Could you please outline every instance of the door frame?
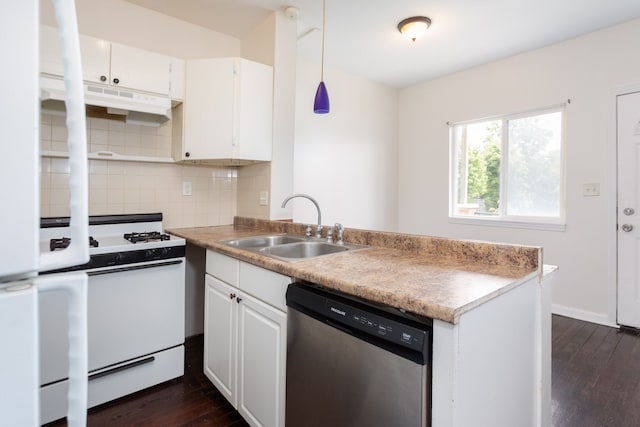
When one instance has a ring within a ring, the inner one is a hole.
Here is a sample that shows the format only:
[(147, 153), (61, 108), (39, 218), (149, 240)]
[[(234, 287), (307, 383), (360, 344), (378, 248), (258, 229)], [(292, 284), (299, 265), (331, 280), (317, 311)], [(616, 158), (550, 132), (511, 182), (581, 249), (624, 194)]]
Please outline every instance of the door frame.
[(617, 229), (617, 208), (618, 200), (617, 196), (618, 186), (617, 147), (618, 143), (617, 126), (617, 97), (622, 95), (640, 92), (640, 84), (635, 84), (611, 90), (610, 105), (609, 133), (610, 137), (609, 150), (609, 176), (610, 178), (608, 188), (609, 193), (608, 204), (607, 227), (610, 229), (607, 260), (609, 268), (608, 277), (608, 317), (612, 325), (619, 326), (617, 314), (618, 302), (618, 251), (617, 238), (618, 234)]

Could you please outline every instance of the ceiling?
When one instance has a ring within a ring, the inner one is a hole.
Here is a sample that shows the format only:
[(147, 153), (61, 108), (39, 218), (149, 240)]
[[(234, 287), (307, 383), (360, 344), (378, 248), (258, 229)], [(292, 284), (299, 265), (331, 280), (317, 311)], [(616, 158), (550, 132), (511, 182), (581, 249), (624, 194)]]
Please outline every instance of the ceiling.
[[(332, 67), (394, 87), (401, 88), (475, 66), (555, 43), (640, 17), (640, 0), (326, 0), (325, 62), (328, 69)], [(133, 3), (240, 39), (274, 11), (290, 6), (297, 7), (298, 55), (320, 62), (322, 13), (322, 0), (126, 0)], [(395, 26), (403, 19), (415, 15), (431, 17), (432, 24), (425, 37), (412, 42), (402, 37)]]

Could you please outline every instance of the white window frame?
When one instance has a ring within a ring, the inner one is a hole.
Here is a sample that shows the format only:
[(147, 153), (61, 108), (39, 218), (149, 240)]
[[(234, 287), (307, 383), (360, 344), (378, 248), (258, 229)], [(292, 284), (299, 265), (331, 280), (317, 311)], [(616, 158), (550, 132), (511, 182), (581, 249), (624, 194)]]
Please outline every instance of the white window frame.
[[(566, 192), (565, 188), (566, 166), (566, 104), (562, 104), (545, 108), (512, 114), (459, 122), (449, 124), (449, 167), (450, 171), (449, 184), (449, 223), (541, 230), (556, 231), (566, 231)], [(456, 144), (453, 137), (454, 127), (462, 125), (468, 125), (495, 120), (502, 120), (502, 126), (500, 176), (500, 200), (507, 200), (506, 197), (509, 183), (507, 181), (508, 147), (509, 142), (508, 133), (508, 122), (512, 120), (556, 112), (561, 112), (561, 121), (560, 164), (561, 168), (560, 185), (560, 216), (551, 218), (546, 217), (506, 215), (507, 204), (501, 204), (499, 216), (478, 216), (456, 215), (457, 187), (457, 163)]]

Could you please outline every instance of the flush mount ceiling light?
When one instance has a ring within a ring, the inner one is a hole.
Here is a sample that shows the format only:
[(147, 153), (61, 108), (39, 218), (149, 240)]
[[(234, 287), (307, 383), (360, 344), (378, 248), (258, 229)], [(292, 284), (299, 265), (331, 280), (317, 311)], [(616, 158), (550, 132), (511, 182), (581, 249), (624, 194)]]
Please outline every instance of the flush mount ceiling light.
[(325, 0), (323, 0), (322, 23), (322, 44), (321, 67), (321, 80), (318, 86), (315, 97), (314, 102), (314, 113), (319, 114), (324, 114), (329, 113), (330, 107), (329, 99), (327, 90), (323, 79), (324, 77), (324, 64), (325, 30)]
[(416, 16), (405, 19), (398, 23), (397, 27), (400, 33), (409, 39), (415, 42), (416, 39), (424, 35), (431, 24), (431, 19), (427, 17), (420, 16)]

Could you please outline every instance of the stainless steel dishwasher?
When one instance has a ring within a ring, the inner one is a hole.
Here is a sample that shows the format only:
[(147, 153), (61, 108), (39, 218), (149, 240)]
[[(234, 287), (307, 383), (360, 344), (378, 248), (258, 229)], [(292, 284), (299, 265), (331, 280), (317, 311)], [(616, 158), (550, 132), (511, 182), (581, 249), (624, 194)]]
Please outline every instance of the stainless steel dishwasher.
[(341, 427), (409, 426), (424, 427), (430, 425), (432, 320), (410, 315), (401, 311), (380, 306), (308, 283), (295, 283), (288, 287), (286, 297), (288, 307), (286, 405), (286, 427)]

